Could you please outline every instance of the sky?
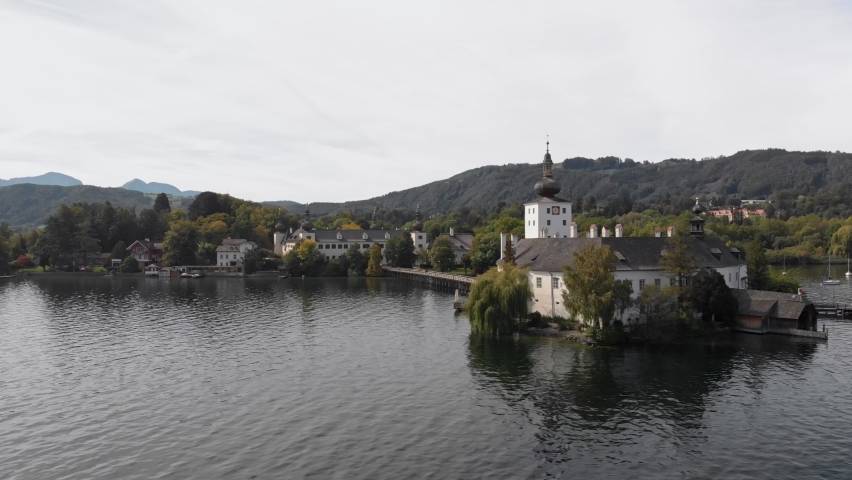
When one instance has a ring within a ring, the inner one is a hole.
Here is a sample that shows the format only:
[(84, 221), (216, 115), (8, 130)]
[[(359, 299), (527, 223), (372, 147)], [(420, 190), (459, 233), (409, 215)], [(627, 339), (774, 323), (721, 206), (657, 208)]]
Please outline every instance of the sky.
[(58, 171), (97, 186), (118, 186), (134, 178), (172, 184), (183, 190), (212, 190), (252, 200), (337, 201), (365, 199), (443, 179), (478, 166), (541, 162), (548, 134), (554, 158), (617, 156), (641, 161), (726, 155), (747, 149), (852, 151), (852, 6), (844, 1), (483, 1), (377, 2), (168, 0), (0, 0), (0, 179)]

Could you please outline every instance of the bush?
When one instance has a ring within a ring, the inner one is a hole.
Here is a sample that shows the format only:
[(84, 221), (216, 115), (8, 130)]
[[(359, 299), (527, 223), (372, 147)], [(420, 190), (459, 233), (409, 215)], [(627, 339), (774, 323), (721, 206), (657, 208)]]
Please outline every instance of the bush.
[(589, 339), (600, 345), (614, 345), (627, 343), (628, 339), (626, 334), (622, 326), (615, 324), (612, 326), (601, 328), (595, 326), (591, 326), (586, 329), (586, 334)]

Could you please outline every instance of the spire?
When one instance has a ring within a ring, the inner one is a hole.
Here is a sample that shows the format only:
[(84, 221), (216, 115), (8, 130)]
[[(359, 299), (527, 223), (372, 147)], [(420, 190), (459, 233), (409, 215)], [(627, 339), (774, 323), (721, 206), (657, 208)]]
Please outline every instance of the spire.
[(561, 186), (553, 178), (553, 163), (551, 155), (549, 151), (549, 135), (547, 135), (546, 152), (542, 163), (543, 173), (543, 177), (535, 186), (534, 190), (539, 196), (546, 197), (552, 197), (559, 193)]
[(309, 204), (306, 204), (306, 207), (304, 216), (304, 220), (300, 227), (305, 231), (309, 231), (313, 229), (313, 225), (311, 221), (310, 222), (310, 217)]
[(373, 210), (372, 215), (370, 229), (372, 230), (376, 230), (380, 229), (380, 228), (377, 223), (377, 212), (378, 208), (376, 205)]
[(416, 207), (415, 216), (415, 222), (412, 227), (415, 231), (422, 231), (423, 227), (423, 223), (421, 221), (421, 215), (419, 206), (419, 202)]

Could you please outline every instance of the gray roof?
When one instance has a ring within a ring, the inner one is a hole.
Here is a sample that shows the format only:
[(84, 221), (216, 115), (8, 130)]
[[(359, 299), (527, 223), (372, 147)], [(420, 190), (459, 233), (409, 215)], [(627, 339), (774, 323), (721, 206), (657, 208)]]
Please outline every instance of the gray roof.
[[(314, 239), (318, 242), (326, 243), (347, 242), (364, 242), (387, 241), (385, 235), (389, 234), (391, 238), (398, 237), (403, 237), (404, 233), (402, 230), (377, 230), (373, 229), (367, 230), (317, 230), (306, 231), (299, 229), (281, 243), (297, 242), (299, 233), (308, 233), (314, 235)], [(367, 238), (363, 238), (366, 232)], [(341, 238), (337, 239), (339, 233)]]
[(732, 291), (737, 298), (739, 303), (739, 308), (738, 313), (742, 315), (769, 316), (769, 317), (787, 319), (798, 319), (806, 308), (812, 308), (812, 302), (801, 296), (793, 294), (755, 290), (742, 290), (734, 289)]
[(571, 201), (555, 196), (548, 197), (541, 197), (525, 202), (525, 204), (538, 203), (571, 203)]
[(475, 235), (468, 233), (456, 233), (451, 236), (447, 233), (441, 233), (440, 237), (448, 238), (453, 245), (454, 249), (459, 250), (466, 251), (470, 251), (471, 245)]
[[(668, 247), (668, 237), (600, 237), (598, 238), (565, 238), (523, 239), (518, 242), (515, 258), (517, 265), (537, 271), (561, 271), (563, 265), (572, 265), (575, 252), (590, 243), (596, 246), (606, 245), (619, 257), (624, 257), (616, 261), (616, 271), (627, 271), (661, 270), (660, 262), (663, 252)], [(718, 237), (707, 236), (703, 239), (688, 237), (687, 243), (699, 267), (716, 268), (745, 265), (745, 260), (736, 256)], [(722, 253), (718, 257), (712, 253), (710, 249), (717, 249)]]

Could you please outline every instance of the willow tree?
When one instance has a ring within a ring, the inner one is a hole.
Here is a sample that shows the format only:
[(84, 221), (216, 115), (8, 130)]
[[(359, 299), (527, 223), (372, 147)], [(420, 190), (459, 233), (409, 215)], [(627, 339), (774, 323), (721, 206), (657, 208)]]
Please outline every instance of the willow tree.
[(606, 244), (599, 247), (592, 244), (587, 244), (574, 253), (573, 265), (563, 265), (563, 279), (566, 290), (563, 294), (564, 307), (573, 318), (582, 318), (584, 322), (602, 328), (608, 325), (615, 312), (614, 291), (616, 287), (614, 274), (615, 268), (614, 262), (616, 257)]
[(478, 277), (473, 285), (469, 294), (466, 309), (473, 332), (490, 333), (509, 332), (517, 330), (519, 322), (528, 315), (530, 302), (533, 296), (527, 275), (528, 271), (509, 264), (502, 266), (502, 270), (497, 268), (493, 268)]

